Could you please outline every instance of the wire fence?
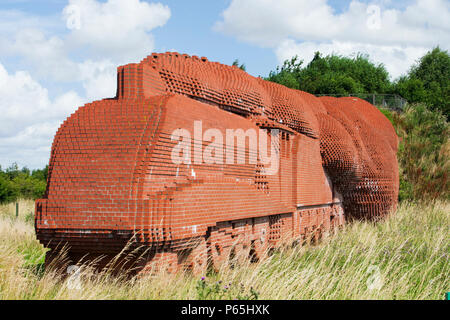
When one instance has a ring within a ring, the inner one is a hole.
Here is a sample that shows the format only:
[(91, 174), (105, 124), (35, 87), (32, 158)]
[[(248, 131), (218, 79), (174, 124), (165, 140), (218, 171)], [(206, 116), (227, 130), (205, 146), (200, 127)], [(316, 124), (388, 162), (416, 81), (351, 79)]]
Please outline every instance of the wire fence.
[(398, 95), (394, 94), (345, 94), (347, 95), (341, 94), (316, 94), (316, 96), (321, 96), (344, 97), (357, 97), (367, 101), (373, 104), (373, 105), (381, 107), (400, 112), (404, 110), (406, 103), (407, 105), (407, 100)]

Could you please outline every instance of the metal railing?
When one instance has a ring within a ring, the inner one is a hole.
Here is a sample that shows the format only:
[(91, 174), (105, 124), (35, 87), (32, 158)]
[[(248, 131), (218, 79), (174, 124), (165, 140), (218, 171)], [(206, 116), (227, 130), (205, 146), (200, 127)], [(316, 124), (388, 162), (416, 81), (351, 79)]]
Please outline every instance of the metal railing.
[(367, 101), (372, 104), (376, 106), (385, 108), (390, 109), (396, 111), (403, 111), (405, 106), (409, 102), (400, 96), (395, 94), (316, 94), (316, 96), (347, 97), (357, 97)]

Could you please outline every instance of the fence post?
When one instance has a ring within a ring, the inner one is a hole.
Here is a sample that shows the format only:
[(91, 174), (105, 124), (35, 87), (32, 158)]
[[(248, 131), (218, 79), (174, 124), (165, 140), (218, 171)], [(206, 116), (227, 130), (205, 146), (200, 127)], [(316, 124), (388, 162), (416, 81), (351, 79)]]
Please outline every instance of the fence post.
[(19, 214), (19, 204), (20, 203), (16, 202), (16, 218), (18, 218)]

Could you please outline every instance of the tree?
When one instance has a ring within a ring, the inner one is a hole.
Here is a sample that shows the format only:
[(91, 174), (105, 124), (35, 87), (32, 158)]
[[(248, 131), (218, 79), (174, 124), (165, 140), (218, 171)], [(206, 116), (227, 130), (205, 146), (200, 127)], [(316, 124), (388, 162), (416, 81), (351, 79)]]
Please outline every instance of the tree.
[(341, 56), (333, 54), (324, 57), (317, 51), (314, 57), (310, 63), (304, 68), (302, 68), (303, 61), (295, 57), (284, 62), (283, 67), (279, 68), (269, 74), (267, 80), (279, 83), (294, 89), (299, 89), (314, 94), (339, 94), (343, 95), (359, 93), (385, 93), (390, 87), (389, 75), (383, 64), (375, 64), (370, 61), (368, 55), (358, 54), (354, 58)]
[(394, 93), (398, 94), (404, 98), (410, 103), (415, 103), (422, 102), (426, 100), (426, 92), (423, 81), (419, 79), (415, 78), (411, 78), (407, 76), (402, 76), (396, 81), (395, 86)]
[(275, 71), (271, 71), (268, 78), (266, 80), (278, 83), (287, 87), (295, 89), (299, 89), (298, 77), (301, 71), (301, 67), (303, 63), (303, 60), (299, 60), (297, 55), (290, 60), (286, 60), (281, 68), (277, 67)]
[(239, 66), (239, 60), (237, 59), (235, 59), (232, 64), (232, 66), (235, 66), (239, 68), (244, 71), (246, 71), (246, 67), (245, 64), (240, 64)]
[(18, 198), (36, 199), (41, 197), (44, 195), (46, 188), (46, 184), (48, 173), (48, 165), (43, 169), (36, 169), (31, 172), (26, 166), (21, 169), (20, 170), (16, 162), (4, 171), (0, 169), (0, 202), (2, 203), (14, 201)]
[(399, 199), (404, 200), (435, 199), (440, 198), (449, 199), (449, 184), (448, 173), (450, 169), (449, 152), (449, 133), (450, 127), (444, 115), (438, 110), (431, 111), (425, 104), (420, 103), (413, 105), (409, 105), (402, 113), (398, 114), (388, 110), (384, 110), (384, 113), (390, 114), (389, 118), (392, 122), (398, 134), (401, 139), (398, 152), (399, 170), (399, 180), (400, 184)]
[[(448, 52), (436, 47), (421, 58), (419, 62), (412, 67), (406, 79), (410, 81), (409, 86), (415, 86), (418, 88), (417, 93), (413, 90), (408, 90), (409, 94), (413, 93), (415, 95), (409, 97), (412, 99), (418, 99), (412, 102), (422, 102), (427, 104), (431, 110), (441, 110), (448, 120), (450, 113), (450, 56)], [(399, 86), (398, 93), (401, 94), (403, 88), (404, 82), (399, 81), (397, 84)], [(419, 86), (423, 86), (423, 91), (422, 90)], [(409, 99), (404, 96), (407, 100)]]
[(47, 166), (43, 169), (36, 169), (32, 171), (31, 176), (33, 178), (38, 180), (47, 181), (48, 173), (48, 165), (45, 165)]
[(12, 165), (5, 170), (5, 172), (8, 178), (9, 179), (11, 180), (18, 176), (20, 172), (19, 173), (19, 168), (17, 163), (13, 163)]
[(6, 203), (14, 201), (17, 197), (17, 190), (13, 187), (12, 183), (8, 180), (6, 176), (2, 174), (1, 176), (0, 174), (0, 203)]

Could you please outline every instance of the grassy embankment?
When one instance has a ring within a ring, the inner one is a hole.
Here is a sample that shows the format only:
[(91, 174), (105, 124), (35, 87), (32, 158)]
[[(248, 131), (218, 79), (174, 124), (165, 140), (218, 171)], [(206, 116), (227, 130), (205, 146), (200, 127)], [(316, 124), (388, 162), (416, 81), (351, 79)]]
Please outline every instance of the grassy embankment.
[(257, 264), (243, 264), (231, 269), (227, 267), (217, 273), (207, 275), (204, 281), (189, 274), (168, 275), (164, 274), (150, 277), (126, 279), (105, 274), (93, 275), (88, 268), (81, 272), (79, 290), (73, 278), (62, 279), (57, 273), (43, 270), (42, 264), (45, 251), (35, 238), (33, 220), (29, 213), (33, 207), (32, 201), (21, 201), (19, 218), (15, 219), (15, 206), (0, 206), (0, 299), (7, 299), (255, 299), (443, 299), (445, 292), (449, 291), (450, 267), (449, 263), (450, 243), (449, 237), (450, 215), (450, 203), (439, 201), (429, 204), (402, 203), (396, 213), (380, 223), (358, 222), (347, 225), (345, 229), (315, 245), (308, 245), (284, 248)]

